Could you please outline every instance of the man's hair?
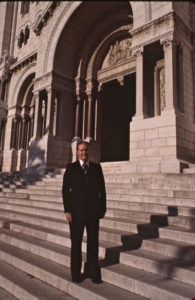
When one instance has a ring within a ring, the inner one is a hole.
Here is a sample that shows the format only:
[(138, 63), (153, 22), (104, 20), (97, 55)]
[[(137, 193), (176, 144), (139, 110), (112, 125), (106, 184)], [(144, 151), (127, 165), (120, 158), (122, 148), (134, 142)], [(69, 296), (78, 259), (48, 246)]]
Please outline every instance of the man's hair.
[(89, 148), (89, 143), (86, 141), (81, 140), (77, 145), (77, 152), (78, 150), (80, 145), (84, 145), (83, 144), (88, 146)]

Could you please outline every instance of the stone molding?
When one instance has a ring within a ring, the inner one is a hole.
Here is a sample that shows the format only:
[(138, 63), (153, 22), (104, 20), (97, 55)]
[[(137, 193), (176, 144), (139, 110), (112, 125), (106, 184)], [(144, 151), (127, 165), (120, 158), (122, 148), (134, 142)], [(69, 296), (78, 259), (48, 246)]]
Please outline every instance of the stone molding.
[[(146, 24), (143, 25), (135, 29), (130, 30), (129, 32), (132, 36), (133, 38), (140, 34), (140, 33), (144, 33), (145, 34), (147, 30), (152, 28), (153, 27), (164, 23), (168, 21), (173, 21), (175, 13), (173, 11), (157, 19), (151, 21)], [(154, 31), (157, 28), (153, 28)]]
[(183, 21), (178, 17), (174, 11), (172, 11), (162, 17), (161, 17), (150, 22), (140, 27), (129, 31), (129, 32), (132, 36), (133, 37), (131, 49), (133, 53), (137, 48), (143, 47), (154, 42), (158, 40), (166, 39), (168, 37), (172, 38), (172, 40), (174, 35), (182, 31), (186, 33), (186, 41), (190, 42), (192, 33), (189, 27), (183, 23)]
[(9, 70), (10, 75), (15, 72), (16, 72), (22, 68), (23, 68), (28, 65), (33, 61), (37, 59), (37, 52), (33, 52), (35, 53), (32, 53), (26, 57), (22, 60), (18, 62), (17, 62), (10, 67), (10, 72)]
[(135, 29), (129, 31), (129, 32), (132, 36), (133, 37), (131, 50), (134, 52), (137, 48), (143, 47), (154, 42), (158, 40), (166, 39), (168, 37), (174, 38), (172, 36), (179, 35), (177, 36), (183, 39), (183, 35), (185, 34), (185, 41), (189, 43), (191, 46), (192, 34), (192, 33), (189, 27), (185, 24), (183, 22), (179, 16), (173, 11), (172, 11), (167, 14), (146, 24)]
[(36, 35), (40, 35), (41, 30), (47, 23), (48, 19), (52, 16), (54, 11), (56, 7), (60, 5), (61, 1), (52, 1), (46, 8), (43, 12), (41, 16), (36, 22), (33, 27), (33, 31), (34, 31)]
[(116, 65), (113, 65), (105, 69), (101, 70), (98, 71), (98, 73), (97, 78), (100, 84), (100, 85), (105, 82), (115, 79), (116, 79), (120, 81), (121, 76), (123, 77), (132, 73), (135, 72), (135, 59), (132, 55), (127, 61), (124, 61)]
[(33, 92), (34, 94), (44, 89), (48, 90), (50, 88), (63, 91), (68, 89), (69, 91), (70, 89), (71, 93), (75, 85), (74, 80), (70, 78), (60, 75), (53, 71), (51, 71), (39, 77), (34, 79), (34, 88)]

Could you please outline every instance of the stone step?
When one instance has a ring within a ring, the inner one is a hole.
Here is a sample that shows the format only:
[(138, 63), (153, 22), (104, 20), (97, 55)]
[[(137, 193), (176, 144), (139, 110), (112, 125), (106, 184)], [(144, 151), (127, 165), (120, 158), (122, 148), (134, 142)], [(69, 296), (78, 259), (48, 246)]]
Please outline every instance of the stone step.
[[(194, 226), (194, 220), (195, 218), (191, 217), (179, 217), (181, 216), (170, 217), (165, 214), (156, 214), (150, 215), (150, 213), (148, 212), (130, 211), (126, 210), (112, 209), (108, 209), (106, 215), (108, 217), (126, 219), (133, 220), (139, 222), (138, 220), (142, 221), (140, 222), (145, 222), (155, 224), (168, 225), (168, 224), (176, 226), (188, 228), (192, 229)], [(15, 211), (15, 212), (19, 211), (24, 213), (28, 213), (37, 215), (41, 215), (49, 217), (54, 218), (64, 219), (63, 205), (61, 210), (44, 208), (40, 207), (32, 207), (30, 204), (29, 206), (25, 205), (21, 205), (14, 203), (12, 203), (0, 202), (0, 206), (2, 209)]]
[[(19, 199), (11, 197), (11, 198), (6, 197), (2, 197), (1, 200), (5, 202), (5, 203), (22, 205), (32, 207), (36, 207), (59, 210), (63, 210), (64, 208), (63, 207), (62, 198), (57, 198), (52, 197), (48, 198), (47, 200), (50, 199), (50, 201), (46, 201), (44, 198), (45, 201), (40, 201), (39, 197), (37, 195), (36, 200), (32, 198), (29, 202), (29, 199), (19, 198)], [(134, 210), (139, 212), (141, 210), (142, 212), (146, 211), (147, 212), (157, 212), (166, 214), (170, 212), (171, 209), (167, 210), (166, 206), (161, 205), (145, 204), (137, 203), (121, 202), (123, 203), (116, 201), (108, 201), (108, 205), (107, 206), (110, 210), (119, 208), (119, 207), (123, 210), (130, 211)], [(185, 208), (181, 208), (180, 211), (190, 215), (191, 209)], [(174, 216), (178, 211), (176, 212), (173, 211)], [(53, 201), (57, 200), (57, 202)], [(17, 193), (16, 196), (17, 198)]]
[[(9, 199), (5, 202), (0, 202), (0, 206), (3, 210), (4, 209), (23, 212), (27, 213), (43, 215), (50, 217), (58, 218), (60, 219), (64, 218), (63, 206), (62, 204), (60, 205), (61, 209), (57, 210), (58, 206), (57, 203), (55, 209), (52, 207), (53, 208), (48, 208), (40, 206), (35, 206), (31, 205), (31, 201), (24, 201), (25, 204), (19, 204), (20, 200), (15, 200)], [(131, 211), (129, 210), (115, 209), (109, 208), (107, 211), (106, 216), (111, 217), (121, 218), (122, 219), (139, 220), (143, 222), (147, 222), (150, 223), (151, 217), (150, 213), (148, 212)], [(156, 216), (156, 222), (160, 222), (160, 224), (164, 224), (165, 221), (167, 225), (167, 215), (163, 214), (158, 214), (158, 216)], [(155, 216), (152, 218), (155, 219)]]
[[(68, 232), (60, 230), (49, 229), (45, 227), (37, 226), (22, 222), (18, 222), (16, 223), (10, 223), (10, 229), (14, 231), (22, 233), (30, 236), (36, 238), (59, 245), (70, 248), (71, 244), (69, 230)], [(121, 236), (119, 232), (115, 232), (109, 231), (110, 230), (104, 228), (100, 228), (99, 237), (100, 235), (99, 246), (99, 255), (101, 258), (105, 258), (107, 249), (114, 249), (120, 245), (122, 245), (121, 242)], [(84, 237), (82, 247), (84, 253), (86, 253), (86, 233), (84, 233)]]
[(139, 222), (138, 220), (144, 221), (148, 223), (162, 225), (169, 225), (178, 227), (183, 228), (191, 229), (195, 229), (195, 217), (189, 216), (191, 217), (181, 216), (169, 216), (165, 214), (160, 213), (156, 214), (148, 213), (150, 212), (133, 211), (118, 209), (108, 209), (106, 215), (106, 216), (116, 218), (114, 217), (133, 220)]
[[(13, 198), (5, 197), (1, 197), (1, 199), (2, 203), (6, 203), (13, 204), (23, 205), (29, 207), (37, 207), (49, 209), (59, 210), (64, 211), (64, 207), (61, 198), (61, 202), (59, 198), (57, 202), (53, 202), (56, 200), (54, 198), (53, 201), (41, 201), (37, 199), (38, 200), (31, 200), (22, 198)], [(17, 195), (15, 196), (17, 197)]]
[[(144, 196), (130, 195), (132, 196), (126, 195), (118, 195), (108, 194), (107, 198), (108, 208), (118, 208), (135, 210), (148, 211), (156, 213), (163, 213), (173, 215), (190, 216), (194, 216), (195, 200), (191, 199), (171, 198), (172, 199), (166, 198), (154, 197)], [(18, 193), (8, 193), (8, 195), (1, 197), (2, 201), (10, 198), (16, 200), (15, 198), (26, 199), (30, 198), (32, 203), (37, 203), (39, 207), (43, 207), (47, 206), (55, 209), (63, 207), (62, 202), (62, 196), (40, 195), (36, 194)], [(49, 202), (55, 202), (53, 201), (61, 203), (59, 204), (56, 203), (56, 208), (54, 203), (49, 205)], [(43, 201), (46, 201), (45, 205)], [(11, 203), (10, 199), (8, 202)], [(32, 200), (38, 201), (34, 202)]]
[(120, 194), (131, 195), (135, 195), (144, 196), (142, 195), (149, 196), (158, 196), (169, 197), (173, 197), (175, 191), (173, 190), (152, 189), (148, 189), (142, 188), (144, 189), (133, 187), (128, 187), (130, 186), (125, 184), (122, 188), (122, 186), (117, 187), (117, 186), (113, 184), (114, 185), (108, 185), (106, 186), (106, 190), (107, 194), (115, 194), (122, 195)]
[(195, 267), (190, 263), (181, 259), (183, 258), (181, 256), (180, 259), (168, 258), (163, 255), (155, 253), (151, 253), (151, 252), (140, 249), (136, 250), (124, 252), (120, 254), (120, 263), (139, 269), (164, 276), (165, 278), (169, 278), (177, 280), (194, 286), (194, 292), (195, 290)]
[(15, 212), (11, 210), (7, 210), (1, 209), (0, 212), (0, 217), (1, 223), (3, 226), (3, 228), (6, 222), (8, 224), (13, 223), (19, 221), (40, 226), (44, 226), (47, 228), (63, 230), (67, 231), (69, 230), (69, 226), (65, 220), (65, 215), (63, 219), (59, 219), (46, 217), (41, 215), (36, 215), (25, 213), (19, 212), (21, 211)]
[[(108, 228), (129, 231), (134, 233), (138, 233), (146, 235), (149, 235), (153, 237), (159, 237), (167, 239), (171, 239), (183, 242), (191, 243), (191, 244), (195, 243), (195, 234), (190, 230), (182, 228), (178, 228), (173, 226), (167, 226), (163, 227), (153, 224), (149, 224), (140, 221), (138, 222), (132, 220), (126, 219), (106, 217), (100, 221), (101, 226)], [(16, 211), (1, 209), (0, 212), (0, 216), (8, 218), (14, 220), (20, 220), (25, 222), (29, 222), (32, 224), (45, 226), (49, 228), (62, 230), (63, 227), (67, 231), (69, 230), (68, 226), (65, 221), (65, 217), (64, 214), (57, 218), (53, 215), (48, 217), (44, 214), (40, 215), (40, 211), (35, 216), (34, 212), (30, 214), (29, 213), (21, 212), (20, 210)]]
[[(0, 260), (0, 266), (1, 264), (0, 273), (0, 286), (8, 291), (7, 292), (0, 292), (0, 299), (6, 300), (19, 299), (27, 299), (31, 300), (46, 299), (50, 300), (57, 299), (71, 300), (76, 299), (69, 295), (49, 285), (34, 277), (30, 274), (25, 272), (25, 270), (22, 271), (14, 267), (8, 262), (6, 263), (2, 260)], [(1, 293), (5, 297), (1, 299)], [(12, 296), (7, 293), (8, 292), (15, 296)]]
[(119, 202), (122, 201), (131, 202), (155, 204), (171, 206), (181, 206), (194, 208), (195, 206), (195, 201), (194, 199), (180, 198), (174, 198), (162, 197), (148, 196), (142, 195), (144, 196), (134, 195), (129, 195), (123, 194), (119, 195), (115, 194), (108, 194), (107, 196), (108, 200), (119, 201)]
[(43, 181), (39, 181), (35, 182), (33, 186), (38, 187), (42, 187), (40, 188), (45, 187), (47, 187), (45, 188), (50, 187), (52, 188), (50, 189), (57, 187), (62, 188), (62, 181), (63, 180), (59, 181), (54, 180), (56, 181), (51, 181), (48, 183)]
[(183, 190), (188, 191), (195, 191), (195, 178), (193, 181), (187, 180), (187, 182), (183, 181), (183, 179), (177, 182), (174, 182), (170, 177), (170, 180), (166, 182), (167, 181), (158, 181), (156, 178), (149, 181), (145, 180), (142, 180), (142, 178), (135, 180), (129, 177), (128, 176), (124, 178), (122, 177), (112, 175), (109, 177), (105, 177), (106, 186), (113, 186), (120, 187), (125, 186), (130, 188), (134, 187), (150, 189), (174, 190), (181, 190), (181, 185)]
[(58, 196), (45, 195), (29, 194), (29, 198), (32, 200), (38, 200), (45, 201), (49, 201), (62, 202), (62, 195)]
[[(22, 221), (20, 222), (28, 223), (33, 225), (42, 226), (51, 229), (61, 230), (67, 232), (69, 232), (69, 226), (67, 222), (65, 221), (65, 217), (64, 215), (63, 219), (51, 218), (39, 215), (27, 214), (28, 213), (15, 212), (8, 210), (1, 209), (0, 212), (0, 220), (2, 225), (13, 223), (17, 221)], [(103, 227), (110, 229), (117, 230), (123, 230), (129, 232), (137, 233), (138, 231), (137, 223), (128, 220), (120, 219), (105, 217), (105, 218), (100, 220), (100, 226)], [(146, 230), (150, 233), (152, 231)]]
[(32, 185), (28, 185), (26, 188), (29, 190), (41, 190), (46, 192), (47, 191), (60, 191), (62, 195), (62, 185), (60, 182), (58, 185), (54, 184), (52, 184), (54, 182), (49, 183), (51, 184), (47, 184), (41, 182), (37, 182), (37, 184)]
[[(113, 193), (107, 193), (108, 200), (124, 201), (135, 202), (141, 202), (148, 203), (148, 205), (152, 203), (156, 203), (163, 205), (174, 206), (178, 205), (188, 207), (195, 207), (195, 202), (194, 198), (195, 194), (191, 192), (173, 191), (169, 191), (166, 197), (157, 196), (158, 193), (161, 194), (159, 189), (157, 194), (151, 192), (151, 196), (149, 190), (143, 191), (145, 190), (133, 190), (130, 195), (126, 192), (120, 194), (118, 193), (111, 194)], [(62, 197), (62, 193), (58, 190), (47, 190), (21, 189), (11, 192), (11, 189), (4, 189), (4, 192), (7, 197), (12, 197), (16, 196), (18, 198), (29, 198), (33, 200), (40, 200), (40, 199), (48, 201), (59, 201)], [(194, 211), (187, 210), (186, 215), (190, 214), (194, 214)], [(173, 198), (173, 196), (176, 197), (177, 198)], [(175, 212), (177, 209), (175, 207)]]
[[(23, 233), (18, 232), (6, 229), (0, 229), (0, 239), (1, 241), (10, 245), (17, 246), (17, 248), (25, 250), (31, 253), (39, 255), (42, 257), (47, 257), (47, 259), (65, 266), (70, 267), (70, 248), (59, 245), (39, 239), (33, 238), (30, 236)], [(84, 262), (85, 260), (85, 254), (83, 253)]]
[(131, 292), (138, 293), (148, 299), (159, 300), (163, 300), (167, 299), (174, 300), (189, 300), (194, 299), (195, 291), (193, 286), (179, 282), (175, 280), (170, 279), (166, 279), (161, 276), (157, 274), (153, 274), (149, 272), (121, 264), (117, 264), (106, 267), (102, 269), (102, 278), (107, 282), (113, 285), (119, 286), (121, 288)]
[(0, 185), (0, 189), (8, 188), (13, 189), (25, 188), (27, 186), (14, 184), (10, 183), (12, 184), (7, 184), (1, 183)]
[(181, 228), (169, 225), (168, 227), (159, 227), (158, 229), (158, 233), (159, 237), (167, 239), (171, 239), (180, 242), (186, 242), (193, 245), (194, 243), (195, 245), (195, 232), (194, 230), (190, 230), (185, 228)]
[[(14, 198), (16, 197), (16, 194), (13, 192), (0, 192), (0, 200), (2, 196), (3, 197), (7, 197)], [(20, 193), (18, 192), (17, 194), (17, 198), (20, 198), (29, 199), (29, 195), (26, 190), (26, 193)]]
[(16, 194), (17, 195), (19, 193), (27, 193), (31, 195), (31, 194), (34, 195), (40, 195), (57, 196), (62, 197), (62, 191), (60, 190), (53, 190), (45, 189), (47, 190), (41, 189), (31, 189), (27, 188), (29, 189), (17, 189), (14, 191)]
[[(105, 218), (100, 221), (100, 228), (109, 228), (113, 231), (117, 230), (124, 230), (129, 233), (123, 236), (123, 240), (126, 239), (126, 243), (132, 244), (132, 250), (134, 246), (137, 248), (141, 247), (146, 250), (152, 251), (163, 254), (176, 257), (180, 256), (181, 251), (185, 253), (185, 259), (190, 261), (194, 261), (194, 247), (190, 244), (195, 244), (195, 233), (179, 231), (175, 229), (174, 230), (167, 227), (158, 229), (164, 230), (163, 234), (165, 235), (165, 238), (152, 238), (152, 236), (162, 236), (158, 232), (156, 235), (155, 225), (154, 227), (147, 225), (145, 231), (142, 228), (142, 233), (144, 233), (148, 238), (146, 240), (144, 236), (138, 236), (139, 229), (137, 223), (129, 223), (128, 220), (124, 220), (108, 218)], [(15, 213), (14, 215), (11, 211), (5, 211), (4, 215), (0, 210), (1, 222), (5, 228), (10, 228), (10, 223), (14, 223), (17, 221), (34, 225), (41, 226), (51, 229), (63, 231), (69, 233), (69, 226), (65, 220), (52, 219), (40, 216), (33, 217), (35, 216), (28, 214)], [(179, 241), (174, 241), (174, 236), (175, 237), (179, 237)], [(173, 236), (170, 236), (173, 240), (169, 239), (169, 230)], [(191, 243), (185, 243), (187, 238)], [(151, 235), (150, 240), (148, 236), (148, 235)], [(188, 252), (184, 250), (188, 248)], [(4, 218), (2, 221), (2, 214)], [(121, 239), (118, 237), (119, 241)]]
[(112, 186), (108, 186), (106, 190), (108, 195), (109, 194), (135, 195), (144, 196), (157, 196), (164, 197), (177, 198), (181, 198), (185, 199), (187, 198), (191, 199), (195, 199), (195, 191), (187, 190), (174, 190), (152, 189), (148, 187), (146, 188), (129, 188), (127, 185), (123, 187), (117, 187), (114, 185)]
[(0, 202), (0, 208), (2, 209), (11, 210), (14, 212), (31, 213), (29, 214), (48, 216), (46, 217), (51, 217), (55, 218), (64, 219), (64, 214), (63, 210), (50, 209), (38, 207), (32, 207), (31, 205), (27, 206), (26, 205), (22, 205), (11, 203)]
[(143, 239), (140, 248), (147, 251), (160, 254), (165, 256), (167, 257), (178, 258), (184, 260), (189, 261), (194, 263), (195, 259), (195, 242), (193, 245), (185, 242), (180, 242), (169, 239), (158, 238), (155, 238), (151, 239)]
[(194, 230), (195, 228), (195, 217), (189, 216), (191, 217), (182, 216), (184, 217), (177, 216), (171, 217), (173, 216), (169, 216), (168, 219), (168, 224), (171, 226), (175, 226), (180, 228), (184, 228)]
[[(112, 181), (113, 178), (115, 178), (113, 173), (107, 180), (105, 175), (105, 180), (106, 188), (122, 189), (120, 188), (132, 190), (130, 189), (150, 190), (154, 191), (157, 190), (156, 194), (160, 190), (166, 194), (167, 193), (171, 192), (172, 190), (181, 191), (181, 183), (182, 185), (182, 190), (187, 192), (190, 191), (195, 192), (195, 178), (193, 182), (188, 179), (187, 183), (186, 183), (182, 180), (178, 182), (172, 182), (172, 180), (168, 180), (167, 182), (154, 180), (153, 178), (149, 180), (140, 178), (132, 178), (128, 176), (127, 177), (125, 181), (123, 180), (125, 179), (117, 175), (117, 183), (116, 180)], [(63, 181), (61, 177), (61, 180), (51, 179), (49, 182), (48, 180), (40, 181), (35, 182), (33, 185), (28, 185), (30, 186), (34, 188), (34, 187), (38, 186), (45, 187), (47, 190), (47, 187), (53, 187), (62, 188), (62, 185)]]
[[(108, 300), (106, 299), (119, 300), (117, 299), (126, 300), (128, 299), (133, 300), (143, 300), (146, 298), (143, 296), (139, 296), (134, 293), (130, 293), (118, 287), (109, 284), (105, 282), (100, 285), (94, 284), (88, 279), (81, 283), (77, 284), (70, 282), (70, 270), (66, 267), (56, 263), (50, 261), (37, 255), (29, 253), (27, 251), (19, 249), (16, 247), (0, 242), (0, 259), (7, 263), (11, 263), (13, 267), (17, 268), (21, 271), (29, 273), (32, 276), (52, 286), (62, 292), (67, 293), (73, 297), (82, 300), (90, 299), (91, 300)], [(61, 299), (59, 298), (52, 298), (55, 299)]]
[(107, 203), (107, 207), (110, 208), (138, 211), (154, 213), (159, 213), (176, 216), (174, 215), (185, 216), (194, 216), (194, 208), (190, 207), (178, 206), (173, 206), (169, 205), (169, 206), (163, 204), (149, 203), (138, 202), (122, 201), (112, 200), (108, 200)]

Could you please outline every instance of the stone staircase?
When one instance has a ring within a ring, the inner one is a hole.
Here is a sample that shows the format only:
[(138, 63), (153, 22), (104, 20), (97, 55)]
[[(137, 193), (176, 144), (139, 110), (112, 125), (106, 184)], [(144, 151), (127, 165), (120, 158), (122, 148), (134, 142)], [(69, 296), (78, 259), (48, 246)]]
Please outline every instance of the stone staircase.
[[(107, 214), (100, 224), (99, 260), (101, 268), (103, 283), (99, 285), (92, 283), (89, 278), (79, 284), (75, 284), (70, 281), (70, 243), (69, 228), (64, 215), (61, 194), (63, 170), (48, 174), (37, 181), (1, 177), (0, 208), (0, 299), (67, 299), (98, 300), (109, 299), (116, 300), (137, 299), (173, 300), (195, 299), (195, 174), (138, 174), (122, 173), (119, 163), (103, 165), (105, 177), (107, 194)], [(83, 242), (83, 260), (85, 260), (86, 246), (86, 233)]]

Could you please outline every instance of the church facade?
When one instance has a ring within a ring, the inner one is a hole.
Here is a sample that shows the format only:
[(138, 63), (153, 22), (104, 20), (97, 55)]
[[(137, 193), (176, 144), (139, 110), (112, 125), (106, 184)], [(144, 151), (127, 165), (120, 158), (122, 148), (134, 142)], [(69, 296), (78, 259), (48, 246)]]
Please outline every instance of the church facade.
[(131, 172), (179, 173), (184, 163), (195, 163), (195, 13), (195, 6), (192, 2), (162, 1), (151, 2), (133, 1), (72, 1), (22, 1), (20, 2), (0, 2), (0, 160), (0, 172), (20, 171), (26, 169), (43, 172), (47, 169), (64, 168), (67, 163), (76, 159), (76, 146), (80, 139), (89, 141), (92, 160), (103, 162), (126, 162), (123, 166)]

